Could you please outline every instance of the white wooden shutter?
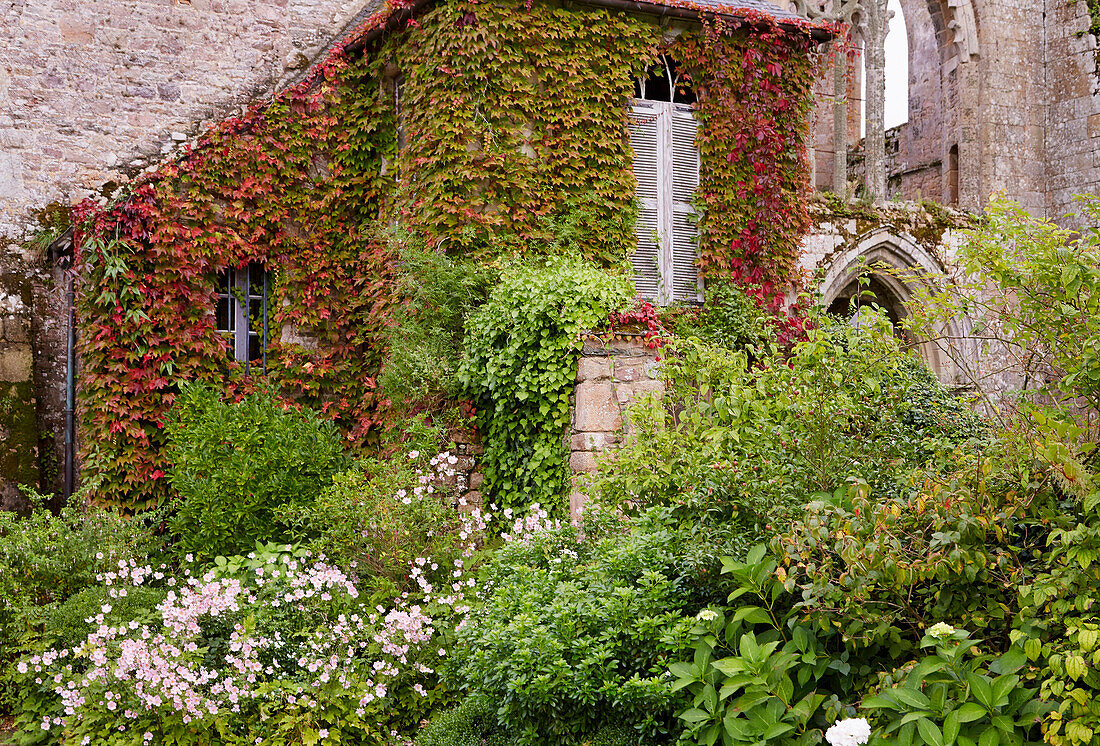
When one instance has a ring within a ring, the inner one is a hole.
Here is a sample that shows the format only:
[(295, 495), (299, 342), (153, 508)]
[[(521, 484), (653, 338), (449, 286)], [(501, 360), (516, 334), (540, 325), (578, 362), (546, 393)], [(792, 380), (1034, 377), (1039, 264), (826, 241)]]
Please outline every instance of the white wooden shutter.
[(659, 236), (662, 228), (658, 206), (660, 195), (659, 165), (661, 150), (660, 126), (661, 108), (651, 102), (638, 101), (631, 111), (629, 132), (633, 154), (633, 168), (637, 183), (638, 218), (636, 226), (637, 238), (637, 248), (631, 259), (634, 268), (637, 297), (659, 301), (662, 291), (661, 253)]
[(700, 296), (700, 287), (697, 267), (697, 231), (693, 223), (694, 211), (690, 201), (699, 184), (699, 152), (696, 143), (698, 123), (687, 106), (673, 106), (670, 110), (672, 161), (672, 277), (670, 282), (673, 300), (697, 300)]

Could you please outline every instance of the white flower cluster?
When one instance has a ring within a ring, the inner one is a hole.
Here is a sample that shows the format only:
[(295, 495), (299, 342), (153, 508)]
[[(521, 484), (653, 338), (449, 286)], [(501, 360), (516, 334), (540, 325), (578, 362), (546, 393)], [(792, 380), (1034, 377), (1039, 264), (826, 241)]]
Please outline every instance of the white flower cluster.
[(825, 735), (826, 739), (831, 746), (861, 746), (869, 741), (871, 730), (868, 720), (861, 718), (840, 720), (827, 730)]
[(952, 626), (943, 622), (939, 622), (928, 628), (927, 633), (931, 637), (942, 640), (950, 638), (956, 631)]

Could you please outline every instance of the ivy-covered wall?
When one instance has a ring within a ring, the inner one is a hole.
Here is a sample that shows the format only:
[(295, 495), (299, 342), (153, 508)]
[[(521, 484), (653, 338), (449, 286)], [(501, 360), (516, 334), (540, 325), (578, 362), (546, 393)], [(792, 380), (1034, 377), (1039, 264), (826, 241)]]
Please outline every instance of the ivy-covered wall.
[(161, 448), (163, 419), (180, 377), (224, 381), (228, 392), (244, 391), (258, 382), (230, 357), (214, 326), (214, 280), (219, 269), (259, 260), (276, 272), (267, 377), (290, 398), (330, 414), (354, 444), (368, 443), (387, 419), (388, 403), (376, 385), (388, 313), (398, 301), (392, 280), (397, 238), (488, 261), (505, 255), (552, 251), (551, 237), (565, 229), (590, 258), (619, 267), (634, 244), (634, 188), (626, 115), (636, 76), (666, 50), (689, 72), (699, 100), (701, 171), (700, 267), (705, 276), (730, 275), (752, 287), (762, 302), (772, 302), (791, 281), (801, 236), (809, 224), (803, 204), (808, 180), (802, 143), (814, 64), (813, 43), (806, 29), (782, 30), (765, 16), (739, 22), (710, 19), (692, 28), (664, 28), (649, 16), (530, 0), (526, 3), (443, 0), (395, 29), (383, 13), (367, 21), (350, 44), (373, 35), (363, 51), (337, 50), (308, 80), (243, 118), (226, 121), (185, 157), (165, 165), (107, 209), (87, 204), (78, 211), (81, 424), (85, 475), (102, 477), (97, 499), (137, 509), (168, 498)]

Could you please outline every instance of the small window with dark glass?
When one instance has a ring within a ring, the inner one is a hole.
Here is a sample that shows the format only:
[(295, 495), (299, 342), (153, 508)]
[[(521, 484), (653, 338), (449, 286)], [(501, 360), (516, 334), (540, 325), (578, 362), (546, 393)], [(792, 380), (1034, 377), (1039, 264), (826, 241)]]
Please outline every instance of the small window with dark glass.
[(663, 56), (635, 82), (635, 94), (630, 113), (630, 140), (634, 155), (633, 168), (637, 183), (638, 218), (637, 225), (637, 248), (631, 259), (635, 270), (635, 283), (638, 296), (664, 304), (676, 301), (694, 302), (701, 299), (697, 266), (697, 233), (692, 198), (699, 183), (700, 160), (696, 141), (698, 123), (693, 114), (695, 95), (686, 76), (669, 57)]
[(232, 358), (243, 364), (247, 373), (254, 372), (265, 373), (267, 349), (269, 337), (268, 317), (269, 311), (269, 295), (273, 278), (261, 262), (251, 262), (242, 267), (224, 269), (217, 277), (218, 298), (216, 310), (216, 328), (227, 341)]

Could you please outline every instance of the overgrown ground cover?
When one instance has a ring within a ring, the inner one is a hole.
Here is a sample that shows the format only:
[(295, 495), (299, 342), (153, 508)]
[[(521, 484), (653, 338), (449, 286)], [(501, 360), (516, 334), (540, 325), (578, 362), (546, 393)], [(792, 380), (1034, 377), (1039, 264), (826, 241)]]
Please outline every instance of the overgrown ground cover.
[[(734, 285), (711, 284), (706, 307), (667, 314), (660, 329), (667, 396), (635, 408), (636, 437), (600, 467), (580, 526), (563, 521), (553, 439), (543, 432), (516, 435), (538, 458), (493, 454), (501, 499), (478, 507), (454, 504), (451, 453), (442, 401), (492, 395), (519, 411), (532, 391), (550, 412), (571, 383), (567, 375), (540, 376), (527, 362), (544, 356), (575, 372), (577, 328), (617, 315), (653, 320), (650, 310), (628, 310), (623, 277), (578, 258), (518, 261), (492, 271), (437, 255), (409, 256), (404, 335), (393, 332), (391, 390), (428, 392), (378, 451), (351, 457), (330, 421), (265, 389), (231, 400), (201, 384), (182, 385), (165, 427), (174, 502), (132, 518), (73, 505), (62, 513), (0, 518), (0, 697), (17, 722), (17, 743), (561, 745), (882, 743), (975, 746), (1092, 744), (1099, 719), (1100, 621), (1093, 611), (1100, 554), (1100, 493), (1094, 478), (1100, 274), (1096, 234), (1074, 237), (999, 205), (962, 255), (985, 278), (924, 300), (911, 332), (963, 307), (990, 320), (983, 334), (1041, 370), (1043, 384), (1004, 401), (996, 417), (983, 419), (943, 387), (898, 339), (884, 316), (863, 312), (857, 325), (808, 312), (801, 337), (784, 344), (792, 331)], [(479, 409), (479, 417), (510, 422), (512, 410)], [(448, 366), (432, 366), (432, 350), (445, 350)]]

